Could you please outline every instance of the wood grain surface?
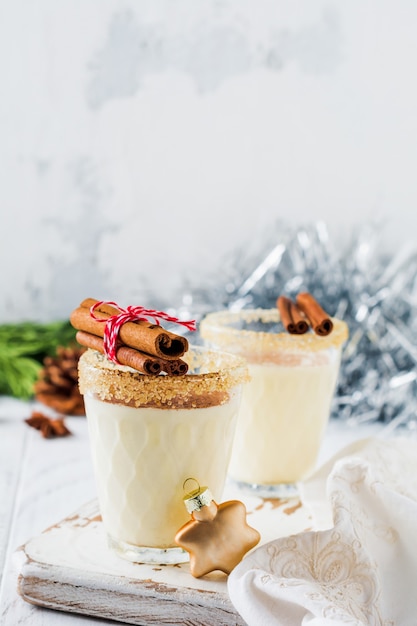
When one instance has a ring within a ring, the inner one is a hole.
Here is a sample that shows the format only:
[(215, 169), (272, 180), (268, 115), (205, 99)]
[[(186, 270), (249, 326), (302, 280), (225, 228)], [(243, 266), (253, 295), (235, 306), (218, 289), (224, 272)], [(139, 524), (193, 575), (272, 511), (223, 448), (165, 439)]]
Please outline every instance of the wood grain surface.
[[(21, 595), (26, 601), (43, 607), (121, 621), (128, 624), (145, 625), (161, 624), (218, 625), (230, 626), (244, 624), (230, 601), (227, 590), (227, 577), (219, 571), (197, 579), (190, 574), (188, 564), (163, 566), (157, 565), (134, 564), (122, 559), (108, 548), (106, 537), (99, 513), (97, 501), (93, 501), (29, 541), (18, 551), (19, 569), (18, 588)], [(272, 536), (302, 531), (312, 526), (311, 514), (303, 507), (298, 499), (278, 501), (264, 500), (254, 497), (245, 497), (230, 490), (227, 500), (238, 497), (244, 500), (248, 511), (248, 522), (259, 530), (264, 542)]]

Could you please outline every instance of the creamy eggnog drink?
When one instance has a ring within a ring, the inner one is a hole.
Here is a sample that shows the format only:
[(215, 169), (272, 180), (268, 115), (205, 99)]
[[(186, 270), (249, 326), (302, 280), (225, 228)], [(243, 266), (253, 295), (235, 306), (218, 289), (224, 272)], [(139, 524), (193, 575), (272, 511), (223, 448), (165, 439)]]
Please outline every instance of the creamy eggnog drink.
[(200, 332), (207, 345), (244, 356), (248, 364), (250, 379), (243, 392), (229, 471), (230, 475), (234, 480), (261, 495), (278, 497), (297, 493), (296, 483), (306, 478), (314, 468), (322, 439), (328, 420), (339, 369), (342, 345), (348, 335), (346, 323), (333, 319), (333, 331), (326, 337), (318, 336), (311, 331), (301, 335), (292, 335), (284, 331), (280, 321), (278, 309), (259, 310), (226, 311), (209, 314), (200, 324)]
[(175, 544), (174, 538), (177, 530), (190, 519), (183, 505), (183, 484), (190, 477), (210, 486), (215, 498), (221, 498), (230, 457), (242, 385), (247, 376), (247, 369), (243, 360), (234, 356), (192, 347), (183, 357), (190, 368), (185, 376), (147, 376), (128, 367), (115, 364), (91, 348), (81, 357), (79, 365), (79, 385), (84, 398), (101, 513), (111, 546), (125, 558), (138, 562), (176, 563), (188, 560), (188, 554)]

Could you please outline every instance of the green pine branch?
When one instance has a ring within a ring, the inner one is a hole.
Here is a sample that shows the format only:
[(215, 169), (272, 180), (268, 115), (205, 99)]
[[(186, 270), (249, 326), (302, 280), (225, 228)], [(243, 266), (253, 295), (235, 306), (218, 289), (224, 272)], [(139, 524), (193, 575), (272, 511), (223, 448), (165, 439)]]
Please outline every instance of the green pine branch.
[(35, 322), (12, 323), (0, 325), (0, 395), (9, 395), (22, 399), (29, 399), (33, 394), (33, 386), (36, 381), (44, 359), (46, 355), (54, 356), (58, 346), (76, 345), (75, 338), (75, 330), (68, 321), (58, 321), (44, 324)]

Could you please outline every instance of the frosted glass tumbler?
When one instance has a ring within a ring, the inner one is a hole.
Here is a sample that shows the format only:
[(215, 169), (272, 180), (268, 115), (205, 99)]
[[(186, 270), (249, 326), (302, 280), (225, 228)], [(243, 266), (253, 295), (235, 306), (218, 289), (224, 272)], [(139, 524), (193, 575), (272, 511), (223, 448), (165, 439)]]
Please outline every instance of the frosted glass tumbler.
[(209, 485), (214, 497), (221, 499), (230, 458), (242, 386), (247, 378), (247, 368), (244, 360), (233, 355), (214, 352), (201, 347), (191, 347), (183, 357), (190, 367), (185, 376), (148, 376), (124, 366), (116, 365), (94, 350), (89, 350), (82, 355), (79, 364), (79, 386), (84, 398), (100, 509), (104, 526), (111, 546), (123, 557), (134, 562), (176, 563), (188, 560), (188, 554), (176, 545), (174, 538), (179, 528), (189, 520), (183, 501), (185, 481), (191, 477), (201, 484)]
[(325, 337), (315, 335), (311, 330), (303, 335), (291, 335), (283, 329), (277, 309), (254, 309), (256, 310), (224, 311), (209, 313), (200, 325), (200, 332), (207, 346), (243, 356), (247, 362), (251, 379), (243, 392), (229, 471), (231, 477), (242, 487), (264, 497), (282, 497), (296, 495), (298, 491), (297, 484), (308, 476), (315, 467), (325, 429), (327, 424), (339, 370), (342, 346), (348, 335), (347, 325), (341, 320), (333, 319), (334, 327), (332, 333)]

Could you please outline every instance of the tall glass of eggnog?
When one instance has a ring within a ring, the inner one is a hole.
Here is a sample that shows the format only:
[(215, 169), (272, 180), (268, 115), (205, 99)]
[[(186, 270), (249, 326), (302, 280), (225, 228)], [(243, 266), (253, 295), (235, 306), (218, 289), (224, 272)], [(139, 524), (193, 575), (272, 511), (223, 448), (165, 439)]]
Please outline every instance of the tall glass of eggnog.
[(206, 345), (246, 357), (251, 381), (244, 387), (229, 470), (230, 477), (243, 488), (264, 497), (282, 497), (296, 495), (298, 491), (297, 483), (305, 479), (315, 467), (322, 439), (329, 417), (339, 369), (342, 346), (348, 336), (347, 326), (342, 320), (333, 319), (333, 331), (327, 336), (319, 336), (310, 331), (302, 335), (292, 335), (285, 332), (280, 320), (278, 309), (250, 309), (233, 312), (228, 310), (208, 314), (200, 324), (200, 333)]
[(247, 379), (247, 366), (242, 358), (191, 346), (183, 358), (188, 364), (188, 374), (181, 376), (148, 376), (125, 366), (115, 364), (94, 350), (89, 349), (82, 356), (79, 363), (79, 387), (84, 397), (100, 510), (110, 546), (123, 557), (134, 562), (161, 563), (177, 563), (187, 561), (189, 554), (177, 546), (174, 537), (179, 528), (189, 520), (183, 501), (183, 483), (191, 477), (201, 484), (209, 485), (215, 499), (221, 499), (230, 457), (242, 387)]

